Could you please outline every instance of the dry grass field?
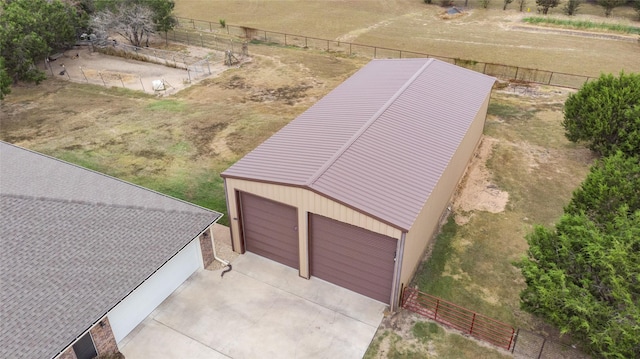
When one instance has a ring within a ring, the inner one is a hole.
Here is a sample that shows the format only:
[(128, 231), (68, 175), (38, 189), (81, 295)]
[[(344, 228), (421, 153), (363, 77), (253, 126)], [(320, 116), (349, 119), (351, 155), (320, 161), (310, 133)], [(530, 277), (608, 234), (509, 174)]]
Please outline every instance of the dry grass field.
[[(218, 174), (318, 100), (365, 64), (369, 59), (344, 56), (315, 50), (263, 45), (250, 46), (251, 61), (164, 98), (135, 91), (50, 79), (38, 86), (18, 84), (0, 105), (0, 139), (73, 162), (226, 213), (223, 185)], [(420, 269), (414, 284), (423, 290), (518, 327), (553, 335), (555, 331), (519, 309), (519, 293), (525, 284), (513, 264), (527, 249), (524, 237), (534, 223), (553, 225), (576, 187), (584, 177), (593, 158), (586, 148), (566, 141), (561, 124), (563, 103), (571, 90), (545, 87), (521, 88), (509, 87), (493, 91), (483, 143), (459, 190), (450, 221), (445, 225), (427, 263)], [(496, 1), (488, 11), (475, 8), (466, 17), (445, 21), (437, 17), (441, 8), (414, 1), (176, 1), (179, 15), (265, 28), (392, 47), (406, 47), (443, 55), (549, 69), (597, 76), (600, 71), (640, 71), (640, 46), (635, 42), (597, 39), (590, 35), (581, 36), (520, 30), (519, 12), (498, 10)], [(502, 358), (510, 355), (406, 313), (386, 318), (371, 345), (367, 358)], [(626, 9), (615, 9), (614, 16), (630, 22)]]
[[(502, 11), (502, 1), (492, 0), (489, 9), (481, 9), (478, 0), (470, 0), (468, 10), (463, 15), (447, 20), (442, 18), (445, 9), (436, 5), (426, 5), (422, 0), (338, 1), (221, 1), (177, 0), (176, 13), (180, 16), (214, 22), (223, 19), (229, 24), (253, 27), (261, 29), (405, 50), (462, 59), (510, 65), (596, 77), (601, 73), (640, 72), (640, 45), (637, 41), (638, 35), (615, 34), (626, 37), (629, 41), (618, 41), (599, 37), (607, 32), (591, 32), (569, 33), (564, 29), (527, 25), (520, 20), (526, 16), (535, 16), (535, 0), (527, 0), (531, 12), (517, 12), (517, 2), (511, 3), (506, 11)], [(611, 18), (605, 20), (602, 8), (589, 4), (583, 4), (576, 19), (598, 22), (611, 22), (640, 27), (636, 12), (629, 7), (616, 8)], [(562, 17), (561, 5), (551, 11), (552, 16)], [(455, 0), (457, 6), (465, 5), (462, 0)]]

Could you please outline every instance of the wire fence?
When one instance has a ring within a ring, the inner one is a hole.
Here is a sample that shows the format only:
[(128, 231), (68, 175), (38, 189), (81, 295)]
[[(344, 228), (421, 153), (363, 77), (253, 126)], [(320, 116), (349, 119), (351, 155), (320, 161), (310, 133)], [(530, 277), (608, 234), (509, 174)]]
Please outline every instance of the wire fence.
[(570, 345), (549, 339), (541, 335), (522, 329), (518, 329), (514, 341), (512, 352), (515, 358), (530, 359), (528, 358), (543, 359), (590, 359), (591, 357)]
[[(136, 46), (120, 43), (115, 40), (96, 40), (91, 43), (93, 50), (109, 55), (117, 56), (129, 59), (154, 63), (163, 65), (168, 67), (179, 68), (187, 70), (188, 81), (208, 76), (212, 73), (210, 66), (210, 62), (223, 61), (224, 53), (218, 51), (208, 55), (205, 59), (187, 55), (182, 52), (158, 49), (157, 48)], [(106, 81), (102, 81), (106, 85)]]
[[(585, 83), (596, 78), (588, 76), (545, 70), (535, 69), (503, 64), (490, 63), (407, 50), (354, 43), (288, 33), (260, 29), (244, 26), (226, 24), (223, 28), (220, 23), (179, 17), (178, 19), (179, 29), (195, 31), (190, 36), (188, 31), (180, 31), (182, 37), (187, 37), (186, 42), (195, 44), (199, 41), (204, 44), (206, 35), (220, 38), (226, 36), (252, 42), (276, 44), (304, 48), (312, 48), (352, 56), (360, 56), (374, 58), (434, 58), (508, 81), (524, 83), (532, 83), (578, 89)], [(231, 39), (225, 37), (225, 41), (230, 41), (232, 48), (234, 43)], [(236, 40), (235, 47), (239, 46), (242, 40)], [(174, 39), (178, 32), (173, 32)]]

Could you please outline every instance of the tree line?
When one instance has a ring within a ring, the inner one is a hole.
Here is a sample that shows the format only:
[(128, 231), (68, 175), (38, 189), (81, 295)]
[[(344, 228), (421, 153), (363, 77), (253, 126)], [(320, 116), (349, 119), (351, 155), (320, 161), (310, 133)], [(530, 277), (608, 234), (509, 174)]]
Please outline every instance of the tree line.
[(117, 33), (135, 46), (148, 45), (150, 35), (160, 32), (166, 33), (178, 23), (173, 14), (174, 0), (0, 0), (0, 100), (9, 93), (11, 84), (20, 81), (39, 83), (46, 78), (46, 74), (35, 65), (57, 51), (69, 48), (82, 37), (92, 34), (106, 39), (109, 33)]
[(568, 139), (573, 142), (585, 142), (591, 150), (600, 156), (579, 188), (575, 190), (569, 203), (553, 229), (537, 225), (527, 237), (529, 248), (526, 257), (515, 264), (522, 270), (527, 286), (521, 293), (522, 308), (545, 319), (581, 342), (587, 350), (598, 357), (611, 358), (640, 358), (640, 74), (621, 74), (617, 77), (603, 74), (598, 80), (586, 83), (578, 92), (569, 96), (565, 103), (563, 125)]
[[(614, 9), (628, 3), (632, 4), (640, 17), (640, 0), (595, 0), (594, 2), (603, 8), (605, 16), (609, 17)], [(580, 6), (584, 1), (582, 0), (567, 0), (563, 9), (563, 13), (570, 16), (576, 15)], [(536, 4), (541, 12), (546, 15), (551, 8), (554, 8), (560, 5), (560, 0), (536, 0)], [(514, 0), (504, 0), (506, 9), (506, 3)], [(519, 0), (523, 2), (527, 0)]]

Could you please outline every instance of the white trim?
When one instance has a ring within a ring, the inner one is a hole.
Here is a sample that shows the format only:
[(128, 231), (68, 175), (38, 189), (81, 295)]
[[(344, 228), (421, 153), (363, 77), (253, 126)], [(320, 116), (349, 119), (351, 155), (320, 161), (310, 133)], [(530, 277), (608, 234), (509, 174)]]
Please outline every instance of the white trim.
[(177, 254), (122, 301), (107, 314), (116, 343), (120, 342), (159, 305), (183, 283), (192, 274), (202, 266), (202, 257), (199, 251), (199, 240), (197, 237)]

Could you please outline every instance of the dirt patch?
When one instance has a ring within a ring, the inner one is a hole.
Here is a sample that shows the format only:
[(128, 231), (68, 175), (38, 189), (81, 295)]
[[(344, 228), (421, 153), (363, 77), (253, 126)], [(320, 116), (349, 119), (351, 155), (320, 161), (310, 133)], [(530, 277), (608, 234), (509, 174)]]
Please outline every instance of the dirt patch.
[(294, 105), (298, 103), (307, 96), (307, 90), (313, 88), (313, 86), (304, 82), (297, 85), (287, 85), (275, 88), (256, 86), (253, 84), (249, 84), (247, 80), (240, 76), (234, 75), (227, 81), (219, 85), (223, 88), (230, 89), (245, 90), (246, 95), (244, 100), (255, 102), (267, 102), (280, 101), (289, 105)]
[[(93, 50), (88, 46), (81, 46), (64, 52), (63, 56), (48, 64), (41, 64), (43, 70), (50, 77), (81, 83), (88, 83), (108, 87), (117, 87), (161, 95), (168, 95), (173, 94), (209, 76), (216, 76), (228, 68), (221, 62), (213, 62), (208, 66), (212, 73), (196, 78), (185, 69), (159, 64), (103, 54)], [(181, 46), (181, 54), (189, 53), (193, 56), (206, 56), (201, 48)], [(154, 90), (154, 81), (164, 81), (164, 90)]]
[(486, 211), (492, 213), (496, 213), (503, 212), (509, 199), (509, 194), (499, 189), (495, 184), (491, 182), (491, 175), (486, 166), (486, 162), (491, 155), (492, 148), (499, 140), (485, 136), (469, 165), (464, 179), (458, 194), (454, 200), (453, 204), (456, 222), (460, 225), (466, 224), (469, 221), (473, 211)]

